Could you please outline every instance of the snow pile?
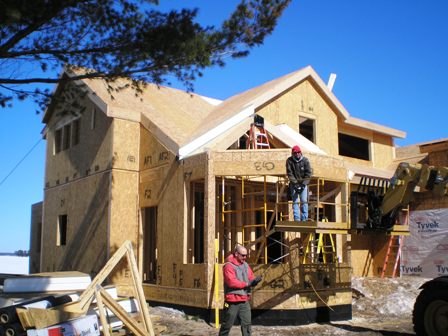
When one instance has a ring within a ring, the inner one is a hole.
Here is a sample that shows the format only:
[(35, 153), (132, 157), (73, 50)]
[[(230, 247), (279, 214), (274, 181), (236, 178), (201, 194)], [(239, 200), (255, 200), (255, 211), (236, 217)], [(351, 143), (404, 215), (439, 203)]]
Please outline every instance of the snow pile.
[(411, 294), (405, 289), (401, 286), (398, 286), (395, 293), (393, 293), (387, 296), (380, 296), (378, 300), (382, 300), (384, 304), (378, 305), (378, 310), (381, 314), (388, 315), (399, 316), (403, 316), (407, 314), (411, 314), (416, 296)]
[(160, 313), (164, 315), (178, 316), (182, 316), (186, 315), (181, 311), (176, 309), (162, 306), (156, 306), (151, 309), (155, 312), (156, 312)]
[(28, 274), (29, 272), (29, 257), (9, 256), (2, 256), (4, 255), (0, 256), (0, 274)]
[(382, 316), (387, 316), (404, 317), (411, 316), (415, 300), (419, 292), (419, 286), (429, 279), (412, 277), (392, 278), (361, 278), (352, 278), (352, 286), (354, 295), (353, 304), (353, 310), (361, 315), (365, 317), (378, 314)]

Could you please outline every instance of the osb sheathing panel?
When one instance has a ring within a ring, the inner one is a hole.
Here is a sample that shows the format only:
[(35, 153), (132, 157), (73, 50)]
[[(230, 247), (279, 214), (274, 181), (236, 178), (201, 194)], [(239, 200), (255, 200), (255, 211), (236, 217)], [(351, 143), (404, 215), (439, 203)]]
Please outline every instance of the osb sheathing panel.
[(140, 123), (119, 119), (113, 119), (113, 149), (112, 147), (113, 155), (113, 168), (134, 171), (139, 171), (139, 161), (140, 131)]
[[(125, 240), (130, 240), (137, 249), (139, 240), (138, 231), (138, 215), (139, 211), (138, 206), (139, 157), (140, 137), (140, 124), (136, 122), (115, 118), (113, 122), (113, 145), (112, 150), (113, 154), (113, 166), (111, 184), (111, 199), (109, 233), (109, 257), (113, 255), (118, 248), (122, 245)], [(110, 280), (114, 282), (123, 282), (130, 281), (130, 271), (126, 262), (122, 262), (115, 270)]]
[[(195, 155), (182, 161), (176, 161), (175, 156), (162, 145), (144, 129), (142, 128), (140, 165), (141, 169), (139, 184), (140, 202), (139, 207), (157, 206), (157, 274), (156, 274), (158, 290), (145, 291), (148, 299), (168, 302), (179, 303), (180, 298), (176, 291), (181, 291), (185, 297), (185, 304), (192, 304), (199, 299), (201, 307), (208, 296), (197, 297), (197, 293), (205, 288), (207, 284), (206, 277), (206, 271), (207, 265), (201, 265), (183, 264), (186, 246), (184, 237), (186, 204), (184, 201), (186, 184), (199, 179), (204, 179), (206, 166), (206, 154)], [(181, 287), (191, 288), (194, 293), (190, 296)]]
[[(205, 281), (206, 268), (209, 267), (205, 264), (186, 264), (171, 262), (169, 270), (157, 278), (158, 285), (144, 284), (143, 287), (146, 299), (156, 301), (199, 307), (208, 307), (208, 291), (204, 289), (206, 284)], [(169, 281), (164, 277), (169, 277), (171, 285), (160, 285), (159, 282), (166, 283)]]
[(108, 86), (103, 79), (85, 79), (83, 80), (95, 93), (99, 97), (108, 105), (108, 109), (111, 116), (136, 120), (142, 118), (142, 115), (153, 123), (163, 133), (169, 135), (177, 144), (184, 143), (192, 130), (198, 127), (202, 120), (211, 110), (214, 106), (210, 104), (200, 96), (193, 93), (153, 84), (148, 83), (138, 97), (135, 97), (135, 92), (128, 78), (118, 78), (113, 85), (115, 87), (121, 87), (122, 89), (114, 93), (112, 98), (109, 92), (107, 92)]
[[(265, 309), (300, 309), (313, 308), (324, 305), (342, 305), (351, 303), (350, 272), (349, 267), (343, 267), (329, 272), (332, 289), (325, 292), (318, 285), (317, 272), (313, 272), (309, 279), (319, 291), (320, 300), (312, 290), (303, 290), (303, 277), (299, 276), (299, 265), (279, 264), (272, 267), (265, 265), (251, 265), (256, 275), (263, 274), (263, 280), (253, 293), (252, 304), (254, 308)], [(218, 301), (215, 300), (214, 287), (216, 278), (214, 270), (211, 274), (212, 278), (207, 289), (204, 289), (203, 277), (209, 265), (185, 265), (173, 264), (171, 275), (174, 284), (170, 286), (143, 284), (145, 296), (148, 300), (205, 308), (223, 307), (224, 297), (222, 271), (223, 264), (218, 264), (218, 286), (219, 296)]]
[(30, 246), (29, 269), (29, 273), (36, 273), (40, 272), (40, 260), (41, 252), (40, 244), (41, 246), (42, 223), (42, 215), (43, 201), (32, 205), (31, 216)]
[(207, 153), (201, 153), (187, 158), (183, 160), (183, 165), (184, 173), (188, 175), (190, 179), (191, 180), (195, 180), (202, 179), (205, 177), (207, 165), (207, 160), (208, 156)]
[[(76, 270), (94, 275), (101, 270), (108, 259), (108, 230), (111, 172), (102, 172), (79, 180), (74, 183), (68, 183), (62, 186), (52, 188), (45, 190), (44, 197), (45, 201), (43, 212), (42, 266), (40, 270), (44, 272), (55, 271)], [(66, 246), (57, 246), (57, 224), (59, 215), (67, 215), (68, 220), (67, 225)]]
[(140, 208), (155, 206), (157, 206), (159, 202), (158, 197), (160, 193), (163, 180), (167, 170), (162, 167), (151, 169), (146, 171), (140, 175), (139, 192), (139, 204)]
[[(119, 170), (113, 170), (112, 175), (111, 201), (110, 220), (110, 257), (117, 251), (126, 240), (130, 240), (133, 244), (135, 251), (139, 245), (138, 218), (139, 211), (138, 202), (138, 172)], [(127, 262), (122, 262), (114, 271), (114, 275), (110, 278), (114, 282), (127, 282), (131, 281), (131, 273)]]
[(385, 135), (368, 130), (341, 123), (339, 125), (339, 132), (342, 133), (353, 136), (368, 140), (370, 143), (369, 147), (370, 153), (370, 160), (362, 160), (348, 157), (344, 157), (345, 160), (362, 165), (371, 166), (377, 168), (386, 168), (394, 159), (393, 137)]
[(387, 244), (390, 236), (375, 234), (367, 235), (352, 235), (350, 244), (351, 250), (351, 265), (353, 269), (353, 276), (380, 276), (387, 248)]
[(338, 129), (339, 133), (347, 134), (349, 135), (358, 137), (369, 140), (369, 141), (373, 141), (374, 132), (371, 130), (369, 130), (346, 124), (341, 120), (340, 119)]
[[(313, 308), (327, 304), (330, 305), (351, 304), (351, 291), (350, 287), (351, 279), (351, 271), (347, 264), (339, 264), (340, 267), (336, 268), (334, 264), (322, 265), (298, 265), (298, 258), (291, 258), (288, 263), (275, 265), (254, 265), (253, 268), (255, 275), (263, 275), (263, 280), (256, 288), (253, 295), (252, 303), (254, 308), (265, 309), (300, 309)], [(328, 275), (331, 288), (325, 291), (326, 288), (322, 285), (322, 278), (323, 274)], [(310, 282), (319, 293), (320, 299), (316, 295), (312, 288), (305, 289), (304, 286), (305, 281)]]
[[(273, 149), (269, 150), (231, 150), (220, 152), (212, 152), (211, 156), (214, 166), (213, 173), (218, 176), (223, 175), (235, 175), (239, 176), (246, 175), (286, 175), (286, 160), (290, 155), (290, 149)], [(347, 171), (342, 160), (326, 156), (324, 156), (308, 153), (304, 154), (310, 161), (313, 172), (313, 176), (318, 177), (343, 181), (347, 180)]]
[(86, 106), (80, 118), (80, 138), (78, 144), (64, 151), (54, 154), (54, 145), (55, 123), (59, 127), (73, 119), (73, 115), (58, 115), (59, 111), (54, 112), (47, 126), (48, 130), (47, 136), (45, 184), (46, 188), (60, 185), (108, 169), (112, 166), (112, 119), (107, 117), (104, 113), (97, 109), (95, 113), (95, 126), (93, 130), (91, 127), (92, 117), (94, 106), (87, 98), (79, 98), (82, 99), (80, 103)]
[(173, 161), (175, 159), (175, 155), (167, 150), (153, 135), (144, 127), (140, 126), (140, 154), (139, 152), (140, 162), (139, 169), (143, 172), (148, 169), (151, 169), (166, 165)]
[(393, 142), (393, 138), (389, 136), (377, 133), (374, 133), (373, 137), (372, 146), (373, 153), (372, 158), (373, 166), (377, 168), (381, 168), (383, 169), (387, 168), (394, 159)]
[(139, 157), (140, 165), (140, 181), (139, 185), (140, 207), (146, 207), (155, 206), (159, 203), (161, 195), (169, 179), (171, 179), (173, 174), (172, 165), (176, 157), (161, 144), (144, 128), (140, 126), (140, 153)]
[(183, 199), (184, 195), (183, 188), (183, 182), (184, 176), (183, 171), (180, 167), (178, 162), (173, 161), (167, 176), (164, 180), (163, 190), (161, 190), (160, 201), (157, 208), (157, 284), (164, 286), (174, 286), (177, 280), (173, 276), (173, 271), (174, 265), (182, 264), (184, 248), (183, 243), (184, 222), (183, 218), (184, 208), (184, 204)]
[(337, 114), (330, 107), (318, 92), (309, 80), (304, 80), (267, 104), (256, 112), (273, 124), (286, 124), (298, 132), (299, 130), (299, 116), (315, 119), (315, 127), (316, 145), (330, 155), (338, 155), (338, 141)]

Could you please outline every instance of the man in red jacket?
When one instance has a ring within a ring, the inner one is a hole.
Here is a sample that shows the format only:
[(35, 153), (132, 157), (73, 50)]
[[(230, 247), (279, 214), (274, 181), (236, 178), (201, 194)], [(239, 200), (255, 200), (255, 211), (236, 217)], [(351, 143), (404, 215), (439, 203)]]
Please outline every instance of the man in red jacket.
[(251, 335), (251, 313), (250, 300), (251, 288), (256, 286), (261, 280), (261, 275), (255, 278), (252, 270), (246, 262), (247, 254), (247, 249), (241, 245), (237, 245), (233, 254), (229, 255), (223, 268), (224, 282), (224, 290), (225, 298), (224, 311), (225, 315), (219, 332), (219, 336), (224, 336), (228, 335), (237, 317), (239, 317), (241, 324), (241, 331), (243, 336)]

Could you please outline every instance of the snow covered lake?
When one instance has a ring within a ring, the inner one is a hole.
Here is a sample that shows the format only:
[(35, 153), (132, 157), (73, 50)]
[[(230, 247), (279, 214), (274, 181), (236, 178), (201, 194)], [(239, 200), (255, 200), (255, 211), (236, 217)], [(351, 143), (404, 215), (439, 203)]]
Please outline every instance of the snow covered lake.
[(29, 270), (29, 257), (10, 256), (6, 255), (0, 255), (0, 274), (28, 274)]

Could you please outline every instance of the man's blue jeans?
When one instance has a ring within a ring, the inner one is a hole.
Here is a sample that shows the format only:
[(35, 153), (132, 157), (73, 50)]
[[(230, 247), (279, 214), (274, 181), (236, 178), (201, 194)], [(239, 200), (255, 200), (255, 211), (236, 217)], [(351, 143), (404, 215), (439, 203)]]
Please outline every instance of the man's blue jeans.
[[(291, 198), (293, 202), (293, 207), (294, 221), (306, 221), (308, 218), (308, 188), (306, 184), (300, 193), (297, 189), (295, 189), (291, 190)], [(300, 212), (299, 209), (299, 198), (300, 200)]]

